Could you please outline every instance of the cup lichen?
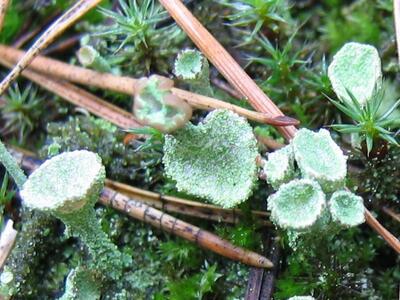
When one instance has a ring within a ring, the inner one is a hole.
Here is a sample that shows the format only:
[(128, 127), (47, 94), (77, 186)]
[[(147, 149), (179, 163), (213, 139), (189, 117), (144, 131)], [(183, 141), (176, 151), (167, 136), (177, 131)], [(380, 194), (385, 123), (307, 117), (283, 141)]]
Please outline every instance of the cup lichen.
[(207, 60), (200, 51), (193, 49), (185, 49), (179, 53), (175, 61), (174, 66), (174, 72), (177, 77), (184, 82), (189, 85), (190, 89), (194, 92), (199, 93), (203, 95), (209, 96), (213, 96), (213, 91), (210, 83), (209, 72), (209, 65)]
[(192, 107), (175, 95), (170, 91), (173, 86), (173, 81), (164, 77), (156, 75), (153, 75), (148, 78), (144, 77), (139, 80), (135, 89), (133, 110), (134, 114), (138, 121), (145, 125), (155, 128), (165, 133), (169, 133), (174, 131), (179, 128), (183, 127), (190, 119), (192, 115)]
[(296, 161), (302, 173), (303, 177), (313, 179), (319, 182), (319, 183), (325, 192), (330, 192), (335, 190), (344, 186), (344, 183), (347, 172), (347, 167), (346, 162), (347, 158), (337, 144), (333, 140), (327, 130), (321, 128), (318, 133), (307, 129), (301, 129), (296, 134), (292, 141), (293, 149)]
[(333, 221), (337, 222), (341, 225), (347, 227), (357, 226), (365, 221), (363, 199), (355, 194), (345, 190), (340, 190), (333, 193), (330, 199), (329, 204), (329, 208)]
[(57, 217), (66, 225), (68, 234), (79, 238), (86, 244), (93, 259), (93, 265), (100, 277), (106, 277), (112, 279), (116, 279), (120, 276), (122, 271), (121, 254), (116, 247), (102, 230), (95, 216), (94, 206), (104, 185), (105, 175), (105, 169), (100, 158), (97, 154), (84, 150), (66, 152), (49, 159), (29, 176), (20, 193), (24, 203), (27, 207), (49, 213)]
[(271, 218), (276, 224), (285, 229), (300, 230), (310, 228), (318, 219), (321, 215), (326, 204), (325, 195), (317, 182), (309, 179), (297, 179), (285, 184), (281, 185), (278, 191), (270, 196), (268, 199), (268, 209), (271, 210)]

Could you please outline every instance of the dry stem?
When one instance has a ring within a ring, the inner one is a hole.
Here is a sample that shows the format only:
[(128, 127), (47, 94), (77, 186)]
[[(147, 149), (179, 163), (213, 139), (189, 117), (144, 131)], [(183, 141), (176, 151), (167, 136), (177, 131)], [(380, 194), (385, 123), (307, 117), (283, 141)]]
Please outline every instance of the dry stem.
[[(108, 73), (101, 73), (80, 67), (67, 64), (60, 61), (44, 57), (38, 56), (31, 63), (29, 67), (38, 72), (52, 76), (58, 77), (65, 80), (77, 83), (101, 88), (130, 95), (133, 95), (136, 88), (138, 80), (129, 77), (112, 75)], [(229, 109), (248, 119), (262, 123), (271, 124), (277, 126), (289, 124), (297, 124), (299, 121), (289, 118), (276, 118), (268, 114), (248, 110), (213, 98), (200, 95), (176, 88), (172, 88), (172, 92), (195, 108), (210, 110), (218, 108), (222, 108)], [(4, 45), (0, 45), (0, 58), (13, 63), (19, 60), (24, 54), (24, 52)]]
[(381, 235), (384, 240), (399, 254), (400, 254), (400, 244), (399, 240), (384, 227), (380, 224), (374, 216), (370, 213), (368, 209), (365, 209), (365, 218), (367, 223), (380, 235)]
[(382, 211), (386, 213), (389, 216), (395, 220), (395, 221), (400, 222), (400, 214), (397, 213), (392, 210), (391, 208), (387, 207), (382, 207)]
[[(127, 129), (141, 126), (135, 119), (132, 114), (121, 109), (78, 87), (64, 81), (51, 79), (45, 76), (27, 69), (22, 72), (22, 75), (46, 89), (58, 95), (62, 98), (74, 104), (87, 110), (97, 116), (101, 117), (122, 128)], [(4, 60), (0, 57), (0, 63), (9, 67), (10, 63)]]
[[(106, 180), (106, 185), (111, 188), (125, 195), (135, 199), (148, 205), (164, 211), (172, 212), (220, 222), (235, 223), (239, 222), (243, 214), (241, 210), (237, 209), (226, 209), (216, 206), (188, 200), (171, 196), (168, 196), (134, 187), (121, 183), (109, 180)], [(262, 211), (253, 210), (251, 213), (260, 223), (266, 226), (271, 226), (271, 223), (267, 220), (269, 213)]]
[(59, 35), (63, 32), (76, 21), (87, 12), (101, 2), (101, 0), (80, 0), (67, 11), (50, 26), (36, 41), (23, 57), (19, 60), (17, 64), (7, 76), (3, 80), (0, 84), (0, 96), (8, 88), (12, 81), (16, 79), (22, 71), (22, 70), (26, 68), (36, 55), (45, 48)]
[(252, 251), (236, 246), (214, 234), (191, 224), (187, 223), (138, 201), (136, 201), (109, 188), (104, 188), (101, 196), (100, 203), (114, 208), (129, 215), (134, 218), (150, 224), (158, 228), (174, 234), (197, 244), (202, 247), (228, 258), (252, 266), (263, 268), (271, 268), (273, 265), (270, 260)]

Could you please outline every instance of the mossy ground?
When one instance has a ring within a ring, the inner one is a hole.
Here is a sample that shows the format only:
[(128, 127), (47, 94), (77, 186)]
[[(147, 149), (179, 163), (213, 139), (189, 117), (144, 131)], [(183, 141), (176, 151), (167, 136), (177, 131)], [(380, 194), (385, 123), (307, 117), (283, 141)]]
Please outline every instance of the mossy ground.
[[(239, 12), (224, 1), (186, 1), (187, 6), (230, 52), (284, 112), (300, 120), (302, 126), (315, 129), (323, 126), (342, 122), (343, 116), (324, 96), (334, 97), (327, 74), (327, 67), (335, 52), (346, 42), (353, 41), (374, 45), (380, 53), (384, 76), (387, 80), (386, 96), (389, 102), (399, 96), (399, 66), (397, 59), (392, 12), (392, 0), (270, 1), (284, 3), (286, 9), (278, 8), (274, 12), (281, 14), (282, 20), (268, 18), (255, 34), (251, 35), (260, 18), (257, 14), (242, 18), (240, 27), (232, 18)], [(125, 278), (103, 296), (107, 299), (243, 299), (247, 283), (249, 267), (222, 258), (171, 235), (122, 215), (111, 209), (97, 206), (98, 221), (123, 254)], [(87, 116), (87, 112), (77, 109), (38, 87), (36, 98), (43, 104), (39, 110), (28, 102), (15, 106), (6, 103), (6, 119), (2, 108), (1, 125), (11, 121), (12, 128), (3, 134), (6, 142), (40, 152), (42, 158), (47, 157), (49, 146), (56, 143), (60, 151), (86, 149), (97, 152), (102, 157), (109, 178), (154, 191), (180, 196), (173, 182), (164, 177), (162, 163), (162, 141), (154, 141), (149, 145), (140, 140), (124, 142), (125, 133), (102, 121)], [(400, 276), (399, 257), (366, 224), (356, 228), (321, 237), (313, 236), (301, 250), (295, 252), (289, 249), (286, 237), (282, 239), (283, 254), (274, 299), (286, 299), (292, 296), (310, 294), (319, 299), (397, 299)], [(77, 240), (64, 238), (62, 225), (54, 219), (40, 219), (41, 228), (29, 228), (29, 222), (24, 225), (18, 199), (14, 199), (11, 206), (5, 206), (4, 214), (16, 220), (18, 229), (26, 225), (28, 234), (20, 238), (35, 243), (17, 247), (9, 264), (20, 267), (23, 285), (19, 294), (13, 299), (53, 299), (63, 294), (65, 276), (89, 254)], [(106, 36), (92, 35), (90, 41), (109, 63), (115, 72), (123, 75), (139, 77), (155, 73), (169, 76), (173, 74), (173, 61), (180, 50), (194, 46), (166, 15), (157, 26), (142, 24), (132, 29), (144, 34), (128, 40), (116, 56), (112, 55), (124, 39), (124, 33)], [(397, 206), (399, 197), (399, 149), (393, 146), (385, 147), (385, 154), (368, 160), (362, 151), (352, 151), (348, 161), (358, 172), (349, 174), (349, 186), (364, 198), (365, 204), (379, 214), (379, 219), (392, 233), (400, 232), (400, 225), (382, 213), (380, 209), (383, 205)], [(30, 22), (29, 29), (39, 26), (43, 19), (68, 6), (72, 1), (13, 0), (11, 4), (0, 39), (4, 43), (11, 44), (28, 30), (24, 24)], [(215, 231), (239, 245), (262, 252), (261, 234), (263, 229), (248, 216), (246, 220), (234, 226), (186, 217), (181, 218), (207, 230)], [(97, 11), (93, 11), (65, 33), (60, 39), (78, 35), (104, 32), (112, 22)], [(265, 199), (273, 190), (260, 180), (251, 198), (240, 207), (246, 212), (251, 208), (266, 209)], [(132, 97), (93, 88), (92, 92), (127, 110), (132, 108)], [(75, 52), (80, 48), (78, 43), (71, 48), (51, 55), (71, 63), (76, 63)], [(214, 97), (248, 108), (246, 101), (234, 99), (221, 90), (214, 88)], [(279, 138), (275, 130), (268, 126), (258, 126), (257, 133)], [(37, 89), (21, 78), (18, 83), (21, 90)], [(204, 118), (205, 112), (196, 111), (191, 120), (195, 124)], [(336, 134), (335, 138), (342, 145), (349, 148), (345, 136)], [(104, 1), (103, 5), (111, 9), (114, 1)], [(216, 77), (217, 71), (210, 65), (211, 78)], [(186, 88), (185, 83), (177, 81), (177, 85)], [(26, 121), (20, 127), (15, 120)], [(6, 73), (7, 69), (1, 69), (2, 78)], [(30, 234), (36, 232), (35, 241)]]

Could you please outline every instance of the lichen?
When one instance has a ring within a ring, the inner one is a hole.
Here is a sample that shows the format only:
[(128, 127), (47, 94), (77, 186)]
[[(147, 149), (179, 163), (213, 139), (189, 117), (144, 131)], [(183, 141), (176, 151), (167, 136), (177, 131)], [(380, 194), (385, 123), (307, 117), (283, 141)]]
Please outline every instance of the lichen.
[(365, 221), (364, 213), (365, 209), (364, 207), (362, 198), (348, 191), (343, 190), (341, 191), (337, 191), (334, 193), (332, 195), (329, 202), (329, 209), (333, 220), (344, 226), (348, 227), (357, 226)]
[(378, 52), (375, 47), (369, 45), (351, 42), (344, 45), (335, 55), (328, 69), (328, 75), (335, 92), (340, 99), (347, 101), (351, 101), (348, 92), (349, 90), (362, 105), (371, 97), (376, 86), (379, 82), (382, 76), (381, 69), (381, 63)]
[[(43, 211), (61, 213), (70, 213), (79, 209), (86, 205), (88, 199), (91, 201), (97, 201), (96, 197), (92, 197), (93, 194), (98, 195), (102, 187), (102, 182), (105, 177), (105, 170), (101, 163), (100, 157), (91, 152), (84, 150), (79, 151), (67, 152), (56, 156), (46, 161), (31, 175), (21, 191), (21, 196), (24, 200), (24, 204), (33, 209), (37, 209)], [(94, 205), (94, 202), (90, 204)]]
[(192, 114), (192, 110), (190, 106), (178, 97), (172, 94), (170, 90), (173, 86), (173, 81), (167, 78), (156, 75), (154, 75), (148, 78), (143, 78), (139, 80), (135, 90), (133, 111), (138, 121), (145, 125), (147, 125), (157, 129), (163, 132), (169, 133), (174, 131), (179, 128), (183, 127), (189, 120)]
[(269, 154), (268, 155), (268, 159), (263, 167), (264, 171), (267, 176), (267, 182), (272, 185), (273, 189), (278, 189), (281, 184), (286, 183), (293, 179), (295, 175), (294, 162), (294, 156), (292, 146), (288, 145), (283, 148)]
[(343, 186), (347, 171), (346, 162), (347, 158), (339, 147), (332, 139), (328, 131), (324, 129), (320, 129), (318, 133), (307, 129), (301, 129), (296, 134), (292, 142), (295, 158), (303, 176), (306, 178), (314, 179), (319, 182), (324, 191), (329, 192), (333, 191)]
[(174, 64), (174, 72), (177, 77), (184, 82), (187, 83), (192, 91), (204, 95), (209, 96), (213, 96), (213, 91), (211, 87), (209, 75), (209, 65), (207, 60), (200, 51), (192, 49), (187, 49), (180, 52), (177, 57)]
[(254, 183), (257, 178), (257, 172), (256, 157), (258, 156), (257, 143), (250, 126), (245, 119), (228, 110), (215, 110), (206, 117), (203, 123), (197, 125), (189, 124), (174, 135), (167, 135), (165, 139), (163, 162), (165, 166), (166, 175), (176, 181), (177, 189), (206, 199), (216, 204), (227, 208), (235, 206), (244, 201), (250, 196)]
[(25, 205), (31, 208), (53, 214), (67, 226), (67, 233), (72, 236), (78, 237), (87, 245), (93, 260), (93, 268), (97, 271), (100, 278), (116, 280), (121, 274), (122, 270), (121, 255), (117, 248), (102, 230), (95, 216), (94, 206), (104, 185), (105, 175), (105, 170), (101, 163), (100, 157), (94, 153), (84, 150), (79, 151), (65, 152), (50, 159), (45, 162), (29, 176), (20, 193)]
[(297, 179), (285, 184), (283, 184), (276, 193), (272, 194), (268, 199), (268, 209), (271, 210), (271, 220), (279, 226), (285, 229), (301, 230), (309, 228), (314, 224), (321, 215), (325, 206), (325, 195), (317, 182), (309, 179)]

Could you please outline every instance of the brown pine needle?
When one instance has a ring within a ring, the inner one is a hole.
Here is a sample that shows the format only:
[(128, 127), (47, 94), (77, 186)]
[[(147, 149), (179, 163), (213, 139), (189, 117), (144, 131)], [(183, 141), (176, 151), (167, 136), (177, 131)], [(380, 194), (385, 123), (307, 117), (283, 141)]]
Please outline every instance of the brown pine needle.
[[(216, 235), (191, 224), (178, 219), (146, 204), (119, 193), (112, 189), (105, 187), (102, 192), (99, 202), (104, 205), (109, 206), (134, 218), (149, 224), (155, 227), (181, 237), (200, 246), (230, 259), (241, 262), (248, 265), (263, 268), (272, 268), (273, 266), (270, 260), (254, 252), (234, 245), (228, 241), (223, 239)], [(32, 171), (41, 165), (39, 161), (22, 153), (14, 148), (11, 152), (23, 167)]]
[(387, 207), (383, 206), (385, 207), (382, 207), (382, 211), (384, 212), (389, 216), (396, 221), (400, 223), (400, 214), (395, 212), (391, 208)]
[[(226, 209), (213, 205), (184, 199), (152, 192), (107, 179), (106, 182), (106, 186), (118, 192), (142, 202), (153, 207), (170, 212), (172, 212), (220, 222), (233, 223), (238, 223), (243, 215), (242, 210), (236, 209)], [(267, 221), (269, 214), (268, 212), (252, 210), (251, 213), (260, 223), (266, 226), (271, 226), (271, 222)]]
[(400, 244), (399, 240), (384, 227), (380, 224), (376, 218), (368, 211), (370, 210), (365, 209), (365, 218), (367, 223), (380, 235), (381, 235), (384, 240), (399, 254), (400, 254)]
[(36, 41), (19, 61), (9, 74), (3, 80), (0, 84), (0, 96), (8, 88), (12, 81), (14, 81), (20, 74), (29, 64), (33, 59), (36, 56), (54, 40), (58, 36), (62, 33), (76, 21), (91, 9), (101, 2), (101, 0), (80, 0), (67, 11), (50, 26)]
[(228, 258), (252, 266), (263, 268), (271, 268), (273, 265), (270, 260), (252, 251), (236, 246), (229, 242), (210, 232), (203, 230), (198, 227), (178, 219), (161, 211), (151, 207), (141, 202), (136, 201), (111, 189), (104, 188), (101, 196), (100, 203), (114, 208), (129, 215), (134, 218), (150, 224), (153, 226), (174, 234), (197, 244), (202, 247)]
[[(179, 0), (158, 0), (166, 9), (175, 20), (177, 24), (181, 27), (196, 45), (230, 83), (244, 95), (247, 96), (250, 102), (255, 109), (262, 112), (268, 112), (279, 116), (284, 115), (277, 107), (261, 90), (256, 84), (241, 68), (225, 49), (190, 12)], [(380, 224), (372, 215), (366, 207), (365, 209), (365, 217), (366, 221), (377, 233), (381, 235), (390, 246), (398, 253), (400, 253), (400, 241)], [(278, 129), (288, 142), (293, 138), (297, 130), (294, 126), (288, 127), (278, 127)]]
[[(136, 120), (132, 114), (111, 104), (84, 90), (67, 82), (60, 80), (53, 80), (48, 77), (27, 69), (22, 72), (22, 75), (46, 89), (73, 104), (87, 110), (93, 114), (106, 120), (122, 128), (127, 129), (141, 126)], [(10, 63), (4, 60), (0, 56), (0, 63), (6, 66), (10, 66)]]
[[(31, 63), (28, 68), (47, 75), (60, 78), (69, 81), (85, 85), (97, 87), (130, 95), (132, 96), (137, 85), (137, 80), (129, 77), (119, 76), (107, 73), (102, 73), (76, 66), (70, 65), (54, 59), (38, 56)], [(283, 126), (289, 124), (298, 124), (297, 120), (291, 118), (281, 119), (271, 116), (273, 115), (248, 110), (232, 104), (227, 103), (223, 101), (193, 93), (177, 88), (172, 88), (172, 93), (176, 95), (188, 103), (195, 108), (209, 110), (220, 108), (229, 109), (246, 118), (258, 122), (268, 124), (272, 124), (276, 126)], [(24, 52), (4, 45), (0, 45), (0, 58), (11, 63), (18, 61), (24, 54)]]
[(0, 0), (0, 33), (2, 30), (4, 21), (7, 10), (9, 4), (9, 0)]

